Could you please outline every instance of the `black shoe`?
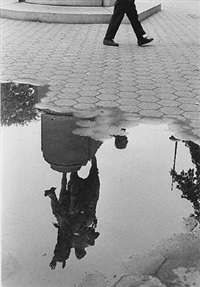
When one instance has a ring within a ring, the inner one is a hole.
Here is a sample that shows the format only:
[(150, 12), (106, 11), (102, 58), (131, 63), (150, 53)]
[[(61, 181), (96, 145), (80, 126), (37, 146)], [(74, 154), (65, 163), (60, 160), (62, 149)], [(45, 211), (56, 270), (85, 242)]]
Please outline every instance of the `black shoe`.
[(103, 42), (104, 45), (111, 46), (117, 46), (115, 47), (119, 46), (119, 44), (115, 42), (113, 41), (115, 40), (109, 39), (104, 39)]
[(50, 196), (55, 195), (55, 192), (56, 188), (54, 187), (53, 187), (49, 190), (45, 190), (44, 194), (45, 198), (47, 196), (52, 197)]
[(145, 37), (141, 37), (143, 38), (138, 39), (138, 45), (141, 46), (142, 46), (151, 42), (155, 39), (151, 38), (150, 38), (147, 36)]

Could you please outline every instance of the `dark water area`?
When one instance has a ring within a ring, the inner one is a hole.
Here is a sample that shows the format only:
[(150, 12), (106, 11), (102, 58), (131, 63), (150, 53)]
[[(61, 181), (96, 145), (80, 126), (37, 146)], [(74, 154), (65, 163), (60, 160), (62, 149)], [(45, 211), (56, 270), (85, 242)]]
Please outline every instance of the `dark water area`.
[[(17, 116), (16, 104), (11, 116), (4, 110), (4, 121), (2, 121), (2, 215), (2, 246), (3, 286), (78, 286), (85, 276), (91, 273), (99, 272), (106, 274), (113, 272), (117, 264), (131, 255), (147, 250), (175, 233), (185, 232), (192, 226), (187, 226), (184, 219), (191, 215), (198, 222), (199, 218), (200, 190), (199, 170), (200, 162), (199, 140), (180, 138), (167, 122), (149, 121), (141, 121), (117, 110), (101, 109), (92, 112), (78, 111), (68, 115), (38, 110), (33, 107), (38, 100), (34, 100), (23, 116)], [(32, 86), (30, 93), (35, 94)]]

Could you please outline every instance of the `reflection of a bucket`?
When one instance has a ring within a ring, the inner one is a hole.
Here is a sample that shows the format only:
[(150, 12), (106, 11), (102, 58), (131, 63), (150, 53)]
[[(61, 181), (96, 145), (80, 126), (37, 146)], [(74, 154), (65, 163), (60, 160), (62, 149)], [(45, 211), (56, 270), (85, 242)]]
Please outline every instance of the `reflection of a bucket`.
[(61, 116), (46, 114), (42, 114), (41, 120), (42, 126), (42, 146), (43, 156), (46, 161), (50, 164), (52, 169), (61, 172), (70, 172), (77, 171), (91, 159), (95, 154), (97, 150), (100, 146), (102, 142), (94, 140), (88, 137), (81, 137), (75, 134), (73, 134), (73, 130), (77, 128), (76, 123), (76, 118), (69, 116)]

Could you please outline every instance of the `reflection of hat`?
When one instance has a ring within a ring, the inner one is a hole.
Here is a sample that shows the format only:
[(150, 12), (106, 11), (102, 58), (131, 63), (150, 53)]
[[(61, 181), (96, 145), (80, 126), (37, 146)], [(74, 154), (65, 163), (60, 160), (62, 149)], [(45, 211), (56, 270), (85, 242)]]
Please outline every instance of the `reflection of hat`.
[(75, 249), (75, 254), (77, 258), (77, 259), (81, 259), (86, 255), (86, 251), (84, 249), (76, 248)]
[(128, 141), (128, 140), (126, 136), (117, 135), (113, 136), (115, 137), (115, 145), (117, 149), (125, 149), (127, 145)]

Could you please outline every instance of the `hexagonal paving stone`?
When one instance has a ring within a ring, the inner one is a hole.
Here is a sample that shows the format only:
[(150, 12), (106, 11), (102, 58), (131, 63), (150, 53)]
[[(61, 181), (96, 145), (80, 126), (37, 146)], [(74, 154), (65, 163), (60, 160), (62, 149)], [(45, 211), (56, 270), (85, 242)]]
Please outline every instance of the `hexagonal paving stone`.
[(195, 89), (191, 91), (193, 92), (192, 93), (195, 95), (199, 96), (200, 94), (200, 89)]
[(47, 88), (49, 88), (49, 90), (54, 91), (60, 91), (65, 88), (63, 87), (65, 86), (58, 84), (60, 85), (51, 85)]
[(194, 97), (191, 98), (187, 97), (179, 97), (175, 100), (180, 103), (197, 104), (195, 103), (197, 103), (197, 99)]
[(119, 86), (118, 89), (119, 91), (124, 92), (136, 92), (134, 91), (139, 90), (135, 87), (131, 86)]
[(156, 103), (147, 103), (143, 102), (145, 103), (138, 103), (140, 104), (136, 105), (142, 109), (147, 110), (156, 110), (162, 107), (158, 104)]
[(95, 109), (95, 104), (88, 104), (81, 103), (74, 105), (74, 108), (84, 110), (88, 110)]
[(109, 94), (101, 94), (97, 96), (98, 99), (104, 101), (105, 100), (106, 101), (110, 101), (117, 100), (119, 97), (117, 95)]
[(88, 81), (92, 82), (101, 83), (103, 82), (103, 79), (100, 77), (85, 77), (84, 81)]
[(50, 76), (50, 79), (58, 80), (63, 79), (64, 80), (68, 77), (66, 75), (62, 75), (58, 74), (60, 75), (54, 75)]
[(105, 82), (107, 83), (103, 83), (99, 84), (99, 88), (106, 89), (118, 89), (118, 84), (117, 83), (113, 83)]
[(170, 80), (170, 84), (174, 87), (172, 88), (179, 87), (189, 87), (190, 84), (185, 81), (176, 81), (172, 80), (171, 82)]
[(94, 86), (96, 85), (92, 86), (86, 85), (88, 86), (84, 85), (80, 88), (82, 91), (98, 91), (99, 90), (99, 86)]
[(173, 88), (172, 84), (170, 83), (160, 82), (158, 82), (154, 84), (156, 88), (169, 89)]
[(82, 84), (81, 83), (73, 82), (70, 83), (66, 82), (66, 84), (64, 86), (67, 88), (77, 88), (82, 86)]
[(171, 100), (165, 99), (167, 100), (164, 99), (157, 102), (157, 103), (162, 106), (169, 106), (167, 107), (179, 106), (180, 104), (178, 101), (173, 99)]
[(58, 91), (49, 91), (44, 95), (47, 97), (52, 97), (58, 94)]
[(99, 95), (100, 93), (97, 91), (83, 91), (79, 92), (80, 97), (81, 96), (88, 97), (94, 97)]
[(151, 84), (137, 84), (136, 87), (138, 90), (152, 90), (156, 88), (157, 87)]
[(122, 92), (118, 93), (118, 95), (121, 99), (122, 98), (130, 99), (138, 97), (138, 94), (134, 93), (136, 92), (131, 92), (125, 91), (127, 92)]
[(121, 98), (116, 101), (121, 105), (126, 105), (124, 106), (131, 105), (136, 105), (140, 102), (135, 99), (128, 99), (122, 98), (124, 99)]
[(127, 79), (121, 80), (121, 77), (120, 80), (116, 83), (118, 83), (119, 87), (126, 86), (134, 86), (132, 87), (136, 86), (136, 85), (135, 81), (130, 80), (129, 82)]
[(70, 100), (58, 99), (60, 100), (56, 100), (55, 103), (56, 105), (60, 106), (64, 105), (62, 106), (73, 106), (78, 103), (74, 100)]
[(145, 96), (141, 96), (137, 97), (137, 100), (141, 102), (157, 102), (158, 100), (159, 99), (153, 96), (147, 96), (149, 95)]
[(59, 85), (63, 86), (64, 84), (64, 87), (66, 83), (65, 80), (52, 80), (52, 79), (48, 81), (48, 84), (54, 86), (59, 86)]
[(189, 82), (191, 84), (195, 84), (199, 85), (199, 79), (191, 79), (186, 81)]
[(64, 88), (60, 90), (62, 93), (74, 93), (74, 94), (79, 92), (82, 90), (79, 88), (67, 87), (69, 88)]
[(178, 97), (173, 94), (163, 93), (158, 93), (160, 94), (156, 94), (156, 97), (160, 99), (172, 100), (177, 98)]
[(120, 105), (120, 109), (123, 111), (127, 112), (131, 112), (138, 113), (140, 110), (141, 109), (136, 106), (128, 106)]
[(99, 100), (95, 97), (80, 97), (76, 99), (77, 102), (82, 103), (90, 103), (88, 104), (93, 103), (99, 102), (97, 101)]
[(154, 83), (155, 81), (155, 85), (157, 83), (166, 83), (171, 84), (171, 81), (170, 80), (166, 78), (154, 77), (153, 80)]
[(191, 126), (195, 128), (199, 128), (200, 126), (200, 119), (198, 120), (193, 120), (190, 122), (190, 126)]
[[(139, 90), (135, 92), (140, 96), (147, 97), (148, 98), (152, 98), (152, 100), (152, 101), (159, 100), (155, 97), (152, 96), (154, 96), (158, 93), (155, 92), (155, 90), (149, 90), (151, 91), (147, 90)], [(154, 100), (153, 99), (154, 98)]]
[(81, 85), (88, 86), (97, 86), (103, 82), (103, 80), (101, 81), (94, 81), (86, 80), (88, 81), (84, 81)]
[(100, 101), (96, 103), (96, 106), (105, 107), (111, 108), (114, 107), (119, 107), (119, 104), (117, 102), (113, 101)]
[(160, 110), (162, 113), (172, 115), (176, 115), (184, 113), (182, 112), (184, 111), (176, 107), (162, 107)]
[(79, 97), (80, 96), (76, 93), (68, 92), (70, 93), (58, 93), (56, 96), (61, 99), (67, 99), (65, 100), (71, 99), (75, 99)]
[(186, 118), (191, 119), (200, 120), (200, 113), (198, 112), (183, 112), (183, 116)]
[(41, 99), (40, 102), (45, 103), (52, 102), (52, 98), (54, 97), (45, 97)]
[(182, 122), (184, 122), (187, 120), (181, 115), (176, 115), (170, 114), (172, 115), (166, 114), (165, 113), (162, 117), (162, 119), (163, 119), (168, 122), (170, 121), (170, 123), (172, 119), (173, 121), (173, 122), (178, 120)]
[(173, 88), (174, 90), (182, 92), (191, 92), (193, 89), (193, 87), (185, 86), (179, 86), (181, 85), (175, 86), (174, 84)]
[(155, 91), (154, 92), (157, 94), (161, 94), (161, 93), (165, 94), (169, 93), (167, 94), (171, 94), (175, 92), (176, 91), (172, 88), (157, 88), (153, 90)]
[(74, 77), (75, 78), (69, 77), (67, 77), (66, 80), (67, 83), (82, 83), (86, 80), (83, 79)]
[(174, 94), (180, 97), (191, 97), (194, 95), (190, 92), (178, 91), (175, 91)]
[(99, 93), (103, 93), (106, 94), (104, 93), (111, 94), (115, 94), (119, 92), (117, 89), (111, 88), (106, 88), (108, 89), (105, 88), (103, 89), (99, 89), (98, 91)]
[(185, 111), (197, 111), (195, 112), (199, 111), (200, 114), (200, 106), (193, 104), (181, 104), (180, 108)]
[(158, 118), (162, 117), (163, 113), (159, 112), (161, 111), (151, 110), (142, 110), (138, 113), (142, 116), (145, 117)]

